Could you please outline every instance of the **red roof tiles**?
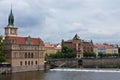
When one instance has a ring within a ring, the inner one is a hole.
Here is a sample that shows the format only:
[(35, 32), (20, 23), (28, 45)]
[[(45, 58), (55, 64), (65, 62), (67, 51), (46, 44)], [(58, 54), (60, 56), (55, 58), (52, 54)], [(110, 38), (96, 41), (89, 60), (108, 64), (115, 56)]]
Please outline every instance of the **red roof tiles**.
[(8, 36), (10, 37), (6, 37), (10, 40), (16, 40), (18, 44), (26, 44), (26, 43), (28, 39), (29, 38), (30, 38), (30, 42), (31, 41), (33, 45), (39, 45), (40, 43), (40, 39), (38, 38), (25, 37), (20, 37), (12, 36)]
[(103, 44), (94, 44), (94, 47), (98, 48), (98, 47), (110, 49), (110, 48), (114, 48), (114, 46), (113, 45)]

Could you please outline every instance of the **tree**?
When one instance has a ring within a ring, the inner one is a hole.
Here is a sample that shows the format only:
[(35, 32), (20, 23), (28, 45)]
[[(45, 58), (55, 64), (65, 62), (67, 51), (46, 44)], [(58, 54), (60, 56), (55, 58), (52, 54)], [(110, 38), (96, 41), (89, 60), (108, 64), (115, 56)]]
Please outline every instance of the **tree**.
[(99, 52), (98, 55), (100, 58), (103, 58), (107, 56), (111, 56), (109, 55), (104, 54), (106, 53)]
[(47, 60), (48, 62), (48, 54), (46, 53), (44, 58), (46, 62)]
[(6, 60), (4, 54), (4, 45), (3, 38), (4, 37), (0, 36), (0, 63), (5, 61)]
[(73, 53), (73, 50), (70, 48), (66, 46), (63, 46), (62, 49), (62, 53)]
[(83, 55), (85, 57), (96, 57), (96, 54), (92, 52), (84, 52)]
[(55, 58), (75, 58), (76, 56), (73, 52), (73, 50), (72, 49), (67, 47), (68, 46), (63, 46), (61, 52), (57, 52), (54, 54), (50, 54), (50, 56), (48, 57)]

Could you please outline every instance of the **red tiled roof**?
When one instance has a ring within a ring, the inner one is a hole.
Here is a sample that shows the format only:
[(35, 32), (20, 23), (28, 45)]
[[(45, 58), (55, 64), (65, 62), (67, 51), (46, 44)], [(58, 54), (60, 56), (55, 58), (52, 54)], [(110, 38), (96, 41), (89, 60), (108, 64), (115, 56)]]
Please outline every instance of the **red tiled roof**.
[(114, 48), (114, 46), (113, 45), (103, 44), (94, 44), (94, 47), (98, 48), (98, 47), (110, 49), (110, 48)]
[[(18, 44), (26, 44), (26, 42), (29, 37), (20, 37), (16, 36), (18, 37), (14, 36), (9, 36), (8, 39), (11, 40), (16, 40)], [(32, 38), (30, 37), (31, 42), (32, 40), (33, 45), (39, 45), (40, 43), (40, 39), (38, 38)]]
[(54, 45), (49, 43), (44, 43), (44, 46), (47, 47), (54, 47)]

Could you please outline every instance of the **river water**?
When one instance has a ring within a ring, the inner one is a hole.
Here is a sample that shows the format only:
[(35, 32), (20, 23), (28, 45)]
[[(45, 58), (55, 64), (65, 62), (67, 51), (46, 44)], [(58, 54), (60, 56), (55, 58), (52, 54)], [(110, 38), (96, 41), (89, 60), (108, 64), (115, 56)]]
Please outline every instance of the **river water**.
[(0, 75), (0, 80), (120, 80), (120, 69), (52, 69), (52, 70), (45, 72), (46, 71), (42, 71), (26, 72), (16, 73), (4, 75)]

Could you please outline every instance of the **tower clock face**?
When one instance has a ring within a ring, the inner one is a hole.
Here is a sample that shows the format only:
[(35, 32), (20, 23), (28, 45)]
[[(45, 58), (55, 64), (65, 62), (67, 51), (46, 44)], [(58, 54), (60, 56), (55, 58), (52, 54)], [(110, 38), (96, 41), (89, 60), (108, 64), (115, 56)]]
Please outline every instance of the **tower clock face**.
[(13, 28), (11, 31), (12, 34), (15, 34), (15, 30)]

